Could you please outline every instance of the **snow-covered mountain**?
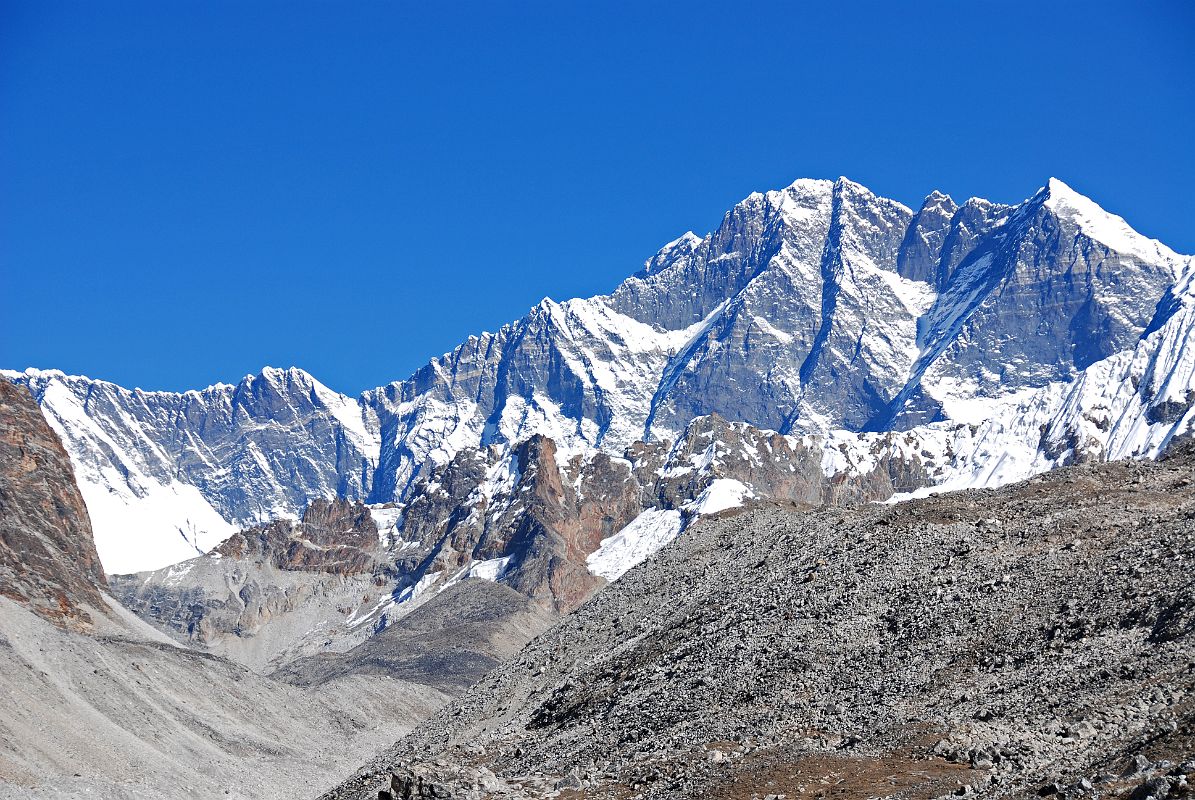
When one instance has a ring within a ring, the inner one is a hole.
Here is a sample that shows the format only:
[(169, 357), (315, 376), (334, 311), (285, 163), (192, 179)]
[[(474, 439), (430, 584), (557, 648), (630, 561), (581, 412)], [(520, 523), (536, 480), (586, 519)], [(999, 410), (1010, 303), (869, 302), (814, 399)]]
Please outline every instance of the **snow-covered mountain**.
[[(883, 461), (886, 477), (862, 498), (929, 485), (985, 485), (1013, 480), (1070, 460), (1155, 454), (1170, 438), (1190, 430), (1195, 383), (1189, 339), (1194, 319), (1191, 260), (1142, 235), (1055, 179), (1016, 207), (931, 194), (917, 212), (848, 181), (798, 180), (786, 189), (747, 196), (705, 238), (689, 233), (668, 244), (610, 295), (559, 303), (545, 299), (520, 320), (464, 343), (406, 379), (352, 398), (336, 393), (300, 370), (266, 370), (239, 383), (179, 394), (134, 390), (54, 372), (4, 372), (6, 379), (28, 385), (70, 453), (94, 524), (100, 555), (110, 573), (160, 567), (208, 550), (241, 526), (299, 514), (317, 496), (419, 505), (461, 458), (481, 464), (478, 480), (459, 499), (491, 500), (509, 482), (512, 454), (533, 435), (549, 438), (562, 476), (574, 458), (585, 464), (597, 453), (624, 460), (635, 444), (685, 441), (694, 419), (713, 414), (817, 453), (819, 479), (863, 481)], [(738, 480), (737, 497), (769, 495), (747, 475), (723, 475), (709, 459), (688, 465), (702, 477), (682, 496), (641, 495), (638, 507), (659, 513), (693, 502), (717, 480)], [(674, 518), (658, 516), (637, 525), (649, 539), (676, 527)], [(479, 559), (507, 556), (466, 536)], [(406, 510), (398, 524), (419, 525)]]
[(27, 385), (71, 456), (76, 476), (93, 522), (100, 557), (109, 572), (128, 572), (178, 562), (210, 550), (241, 527), (281, 517), (297, 517), (313, 498), (324, 497), (363, 499), (370, 493), (380, 449), (376, 419), (368, 405), (331, 391), (303, 371), (265, 368), (259, 376), (248, 376), (234, 386), (225, 384), (183, 393), (130, 391), (110, 383), (49, 371), (4, 372), (4, 378)]

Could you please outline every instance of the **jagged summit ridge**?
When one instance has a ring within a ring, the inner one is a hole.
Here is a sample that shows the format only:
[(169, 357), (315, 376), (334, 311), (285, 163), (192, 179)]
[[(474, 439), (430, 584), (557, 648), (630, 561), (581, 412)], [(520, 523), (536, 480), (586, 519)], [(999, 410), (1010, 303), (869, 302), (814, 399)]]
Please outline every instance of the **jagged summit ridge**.
[(237, 383), (181, 394), (128, 391), (107, 383), (47, 372), (5, 373), (5, 378), (29, 385), (72, 454), (99, 537), (130, 507), (144, 538), (169, 539), (156, 566), (212, 546), (238, 526), (301, 513), (311, 498), (336, 496), (378, 502), (407, 500), (420, 478), (470, 448), (509, 448), (537, 433), (552, 438), (562, 461), (597, 449), (617, 457), (633, 442), (675, 440), (695, 417), (713, 414), (784, 434), (911, 430), (974, 418), (978, 408), (1004, 408), (1006, 399), (1034, 396), (1040, 416), (1055, 413), (1054, 400), (1095, 365), (1138, 347), (1143, 334), (1162, 328), (1162, 310), (1182, 309), (1176, 278), (1191, 260), (1139, 234), (1056, 179), (1015, 207), (931, 192), (917, 212), (842, 177), (836, 181), (801, 179), (780, 190), (753, 193), (727, 211), (718, 227), (702, 238), (689, 231), (663, 247), (609, 295), (557, 302), (546, 298), (518, 321), (469, 339), (405, 379), (351, 398), (330, 390), (303, 371), (266, 369)]

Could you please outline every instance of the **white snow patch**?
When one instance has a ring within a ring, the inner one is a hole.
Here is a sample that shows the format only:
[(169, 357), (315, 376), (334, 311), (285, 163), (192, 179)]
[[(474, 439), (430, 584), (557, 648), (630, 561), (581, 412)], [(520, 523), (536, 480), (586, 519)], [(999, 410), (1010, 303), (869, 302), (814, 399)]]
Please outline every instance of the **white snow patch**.
[(784, 344), (791, 344), (794, 339), (793, 335), (779, 329), (774, 326), (763, 317), (758, 315), (752, 317), (753, 323), (763, 331)]
[(494, 582), (498, 581), (505, 575), (513, 556), (506, 556), (497, 558), (474, 562), (470, 565), (464, 574), (464, 578), (478, 578)]
[(397, 540), (397, 530), (402, 518), (403, 509), (401, 506), (395, 507), (374, 507), (370, 506), (370, 514), (378, 530), (379, 544), (383, 547), (389, 547)]
[(598, 549), (586, 558), (589, 572), (612, 581), (616, 580), (633, 567), (644, 561), (678, 536), (683, 524), (681, 512), (673, 510), (648, 510), (643, 512), (624, 528), (612, 536), (602, 540)]
[(117, 492), (95, 482), (80, 480), (79, 487), (92, 522), (97, 552), (105, 571), (110, 574), (124, 574), (158, 569), (202, 555), (235, 533), (236, 528), (219, 515), (195, 487), (176, 483), (168, 486), (149, 484), (142, 486), (144, 493), (138, 497)]
[(746, 500), (755, 496), (752, 489), (740, 481), (728, 478), (718, 478), (713, 481), (697, 498), (684, 505), (684, 509), (696, 515), (707, 515), (731, 508), (741, 506)]
[(415, 585), (406, 588), (399, 595), (395, 604), (400, 604), (414, 600), (422, 595), (433, 586), (443, 571), (436, 571), (425, 574)]

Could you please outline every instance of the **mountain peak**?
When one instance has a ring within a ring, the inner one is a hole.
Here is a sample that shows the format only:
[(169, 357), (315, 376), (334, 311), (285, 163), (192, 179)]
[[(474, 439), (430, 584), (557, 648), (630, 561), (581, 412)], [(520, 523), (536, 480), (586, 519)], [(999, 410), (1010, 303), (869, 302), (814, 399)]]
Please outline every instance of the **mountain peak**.
[(1073, 195), (1082, 196), (1059, 178), (1054, 177), (1050, 177), (1047, 182), (1045, 188), (1051, 197)]
[(312, 384), (317, 382), (313, 376), (300, 368), (293, 366), (286, 368), (277, 368), (265, 365), (257, 375), (247, 375), (244, 379), (250, 382), (261, 379), (273, 384), (289, 382), (296, 382), (302, 384)]
[(662, 246), (657, 253), (658, 256), (665, 256), (677, 248), (686, 248), (690, 249), (701, 243), (703, 239), (691, 230), (684, 233), (680, 236)]
[(867, 187), (844, 176), (840, 176), (833, 184), (833, 193), (836, 198), (841, 199), (848, 198), (853, 202), (861, 201), (868, 204), (876, 204), (896, 209), (911, 216), (913, 211), (900, 202), (877, 194)]
[(839, 176), (834, 182), (833, 186), (835, 190), (840, 192), (845, 190), (849, 190), (869, 194), (873, 194), (867, 187), (844, 176)]
[(950, 195), (935, 189), (925, 198), (921, 206), (921, 214), (930, 211), (940, 211), (947, 216), (952, 215), (959, 207)]
[[(836, 182), (823, 179), (809, 178), (798, 178), (787, 186), (785, 190), (795, 190), (801, 192), (812, 192), (829, 190)], [(844, 177), (838, 180), (846, 180)]]
[(1038, 201), (1060, 218), (1071, 221), (1090, 238), (1103, 244), (1113, 250), (1147, 261), (1163, 260), (1175, 267), (1181, 258), (1162, 243), (1138, 233), (1121, 217), (1105, 210), (1094, 201), (1076, 191), (1058, 178), (1050, 177), (1046, 184), (1029, 202)]

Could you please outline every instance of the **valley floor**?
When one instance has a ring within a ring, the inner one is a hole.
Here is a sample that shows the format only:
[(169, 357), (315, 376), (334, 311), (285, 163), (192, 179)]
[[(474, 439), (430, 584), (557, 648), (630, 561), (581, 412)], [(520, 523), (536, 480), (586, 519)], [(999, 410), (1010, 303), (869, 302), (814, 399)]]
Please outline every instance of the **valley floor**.
[(91, 635), (66, 631), (0, 596), (0, 798), (45, 800), (84, 797), (106, 800), (212, 799), (217, 797), (265, 800), (314, 794), (382, 746), (400, 736), (447, 699), (431, 687), (378, 676), (347, 676), (307, 690), (259, 675), (223, 659), (186, 650), (159, 636), (114, 603), (113, 616), (94, 612), (97, 628)]

